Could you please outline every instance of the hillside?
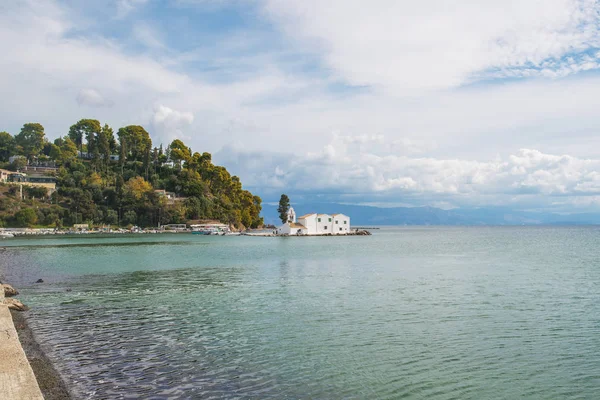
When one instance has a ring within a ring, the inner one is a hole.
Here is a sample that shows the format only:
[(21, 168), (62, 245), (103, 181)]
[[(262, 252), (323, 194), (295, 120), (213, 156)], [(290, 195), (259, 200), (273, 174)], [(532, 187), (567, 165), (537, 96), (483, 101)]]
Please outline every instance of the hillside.
[[(46, 139), (43, 125), (36, 123), (25, 124), (18, 135), (13, 136), (6, 132), (0, 132), (0, 168), (22, 172), (9, 175), (1, 190), (0, 213), (0, 226), (68, 226), (78, 223), (87, 223), (95, 225), (138, 225), (144, 227), (175, 223), (184, 223), (188, 220), (205, 219), (217, 220), (239, 228), (262, 226), (261, 199), (243, 188), (239, 178), (230, 174), (225, 167), (213, 165), (211, 154), (195, 152), (180, 140), (174, 140), (163, 149), (163, 145), (154, 146), (148, 133), (143, 127), (135, 125), (120, 128), (115, 135), (111, 127), (96, 120), (84, 119), (71, 126), (68, 135), (50, 142)], [(43, 166), (43, 177), (36, 176), (37, 181), (55, 181), (57, 191), (35, 186), (31, 171), (36, 166)], [(17, 189), (16, 178), (26, 187), (22, 195)]]

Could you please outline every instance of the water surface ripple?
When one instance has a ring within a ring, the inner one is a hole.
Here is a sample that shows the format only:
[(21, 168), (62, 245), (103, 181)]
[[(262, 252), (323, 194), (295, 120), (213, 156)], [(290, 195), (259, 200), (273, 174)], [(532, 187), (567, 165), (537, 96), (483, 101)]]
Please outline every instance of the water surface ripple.
[[(79, 398), (102, 399), (224, 399), (314, 399), (596, 399), (600, 390), (600, 228), (386, 228), (369, 237), (327, 238), (287, 238), (203, 237), (189, 235), (101, 238), (53, 238), (4, 240), (0, 259), (0, 277), (23, 289), (21, 298), (32, 306), (28, 319), (37, 336)], [(32, 283), (43, 277), (45, 284)]]

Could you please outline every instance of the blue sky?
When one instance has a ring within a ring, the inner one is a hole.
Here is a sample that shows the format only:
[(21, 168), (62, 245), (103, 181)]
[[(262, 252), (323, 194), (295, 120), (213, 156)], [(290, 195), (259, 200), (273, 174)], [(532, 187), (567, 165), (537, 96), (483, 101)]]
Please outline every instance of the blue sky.
[(284, 191), (295, 198), (381, 205), (430, 205), (448, 208), (496, 205), (563, 212), (598, 211), (600, 204), (600, 34), (599, 1), (592, 0), (516, 0), (451, 3), (440, 0), (409, 1), (305, 0), (17, 0), (0, 4), (0, 84), (4, 101), (0, 111), (1, 130), (17, 133), (23, 122), (42, 122), (51, 138), (66, 134), (70, 125), (81, 118), (96, 118), (117, 128), (132, 123), (145, 125), (156, 144), (181, 138), (196, 151), (212, 151), (216, 160), (240, 176), (245, 185), (271, 201)]

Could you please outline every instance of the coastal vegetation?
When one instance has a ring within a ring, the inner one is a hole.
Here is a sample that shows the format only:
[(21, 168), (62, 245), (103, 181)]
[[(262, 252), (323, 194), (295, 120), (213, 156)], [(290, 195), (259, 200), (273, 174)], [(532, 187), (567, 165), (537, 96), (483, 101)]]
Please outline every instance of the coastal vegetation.
[(148, 133), (142, 126), (132, 125), (119, 128), (116, 132), (108, 125), (93, 119), (82, 119), (71, 126), (67, 134), (49, 142), (41, 123), (26, 123), (18, 134), (14, 136), (7, 132), (0, 132), (0, 168), (12, 171), (20, 171), (34, 165), (56, 183), (56, 191), (50, 194), (47, 188), (24, 185), (22, 189), (15, 183), (5, 183), (0, 186), (0, 226), (41, 226), (60, 227), (83, 223), (95, 225), (135, 225), (146, 227), (204, 219), (217, 220), (239, 229), (260, 227), (263, 223), (261, 216), (261, 198), (244, 189), (239, 177), (231, 175), (226, 168), (212, 163), (212, 155), (207, 152), (195, 152), (179, 138), (166, 145), (154, 145)]
[(290, 206), (290, 201), (289, 197), (285, 194), (282, 194), (280, 198), (278, 209), (277, 209), (281, 222), (284, 223), (287, 221), (288, 216), (287, 214), (289, 210)]

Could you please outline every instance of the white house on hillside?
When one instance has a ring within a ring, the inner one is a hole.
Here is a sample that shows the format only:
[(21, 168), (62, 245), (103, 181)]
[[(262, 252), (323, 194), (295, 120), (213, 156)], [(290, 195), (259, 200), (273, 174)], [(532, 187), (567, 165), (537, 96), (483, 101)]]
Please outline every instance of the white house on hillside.
[(307, 214), (297, 218), (295, 213), (292, 207), (289, 208), (287, 222), (277, 229), (277, 234), (288, 235), (324, 235), (328, 234), (337, 235), (344, 235), (350, 233), (350, 218), (343, 214), (317, 214), (315, 213)]

